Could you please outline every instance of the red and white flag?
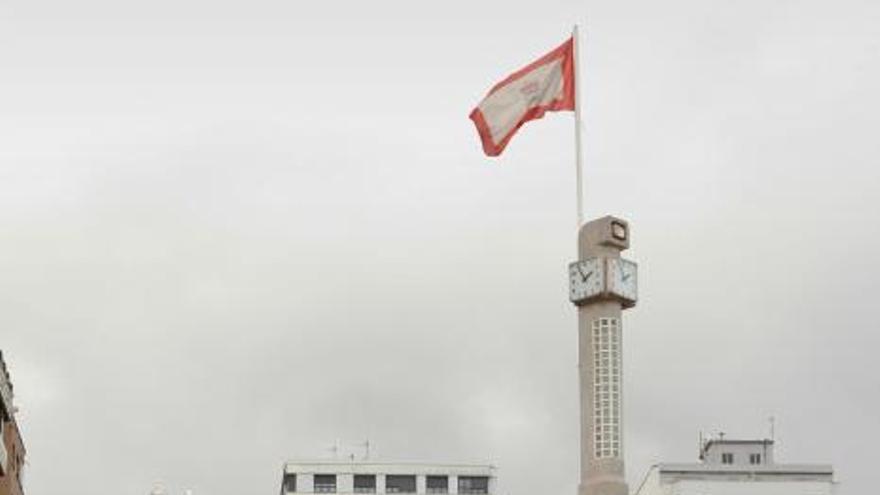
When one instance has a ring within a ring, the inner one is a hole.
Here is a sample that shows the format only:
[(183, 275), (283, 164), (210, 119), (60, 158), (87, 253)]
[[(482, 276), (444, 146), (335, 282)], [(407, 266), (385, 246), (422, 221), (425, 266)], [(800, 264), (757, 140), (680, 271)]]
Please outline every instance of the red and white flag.
[(509, 141), (520, 127), (528, 121), (541, 118), (548, 111), (575, 110), (574, 38), (570, 38), (563, 44), (544, 56), (508, 77), (493, 87), (488, 94), (471, 113), (470, 117), (477, 127), (485, 153), (490, 156), (499, 156)]

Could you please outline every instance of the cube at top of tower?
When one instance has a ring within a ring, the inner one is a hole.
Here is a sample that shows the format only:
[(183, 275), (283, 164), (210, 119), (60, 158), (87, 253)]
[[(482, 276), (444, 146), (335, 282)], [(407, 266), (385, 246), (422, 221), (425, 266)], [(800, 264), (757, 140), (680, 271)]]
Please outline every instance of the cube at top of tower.
[(582, 258), (592, 256), (614, 254), (629, 248), (630, 234), (628, 222), (619, 218), (611, 216), (605, 216), (588, 222), (581, 226), (578, 237), (579, 249)]

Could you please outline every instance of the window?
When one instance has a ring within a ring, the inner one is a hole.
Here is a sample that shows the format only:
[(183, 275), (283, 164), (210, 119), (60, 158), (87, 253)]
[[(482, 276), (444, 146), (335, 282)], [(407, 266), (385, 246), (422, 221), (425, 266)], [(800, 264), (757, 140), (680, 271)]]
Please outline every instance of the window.
[(428, 494), (444, 494), (448, 493), (448, 476), (442, 476), (430, 475), (426, 477), (426, 489)]
[(376, 476), (371, 474), (354, 474), (354, 493), (376, 493)]
[(1, 414), (0, 417), (0, 477), (4, 477), (8, 468), (8, 461), (9, 455), (6, 449), (4, 439), (6, 438), (5, 431), (5, 425)]
[(592, 321), (592, 344), (594, 352), (593, 375), (593, 421), (594, 449), (593, 454), (595, 458), (619, 457), (621, 448), (620, 420), (621, 412), (620, 386), (621, 382), (620, 349), (618, 345), (620, 329), (616, 318), (600, 318)]
[(484, 476), (460, 476), (458, 479), (458, 493), (463, 495), (478, 494), (488, 494), (488, 477)]
[(336, 474), (314, 474), (314, 493), (336, 493)]
[(285, 474), (283, 481), (283, 488), (285, 493), (292, 493), (296, 492), (297, 488), (296, 483), (296, 474)]
[(733, 464), (734, 460), (734, 454), (732, 453), (722, 453), (722, 464)]
[(416, 475), (386, 475), (386, 493), (416, 493)]
[(754, 465), (758, 465), (761, 464), (761, 454), (757, 453), (758, 454), (750, 454), (749, 456), (749, 460), (750, 464)]
[(626, 241), (626, 226), (621, 223), (616, 221), (612, 221), (611, 224), (612, 236), (616, 239), (622, 241)]

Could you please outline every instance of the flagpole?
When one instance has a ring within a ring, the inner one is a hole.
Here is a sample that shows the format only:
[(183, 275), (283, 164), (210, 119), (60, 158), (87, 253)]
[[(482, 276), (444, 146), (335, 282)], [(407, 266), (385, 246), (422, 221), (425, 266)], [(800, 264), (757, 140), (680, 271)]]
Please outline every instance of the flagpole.
[(575, 132), (576, 162), (577, 226), (579, 230), (583, 222), (583, 189), (582, 180), (583, 156), (582, 133), (581, 104), (581, 96), (580, 92), (581, 82), (580, 58), (579, 47), (580, 42), (579, 27), (576, 23), (573, 28), (573, 52), (574, 72), (575, 76), (574, 80), (575, 106)]

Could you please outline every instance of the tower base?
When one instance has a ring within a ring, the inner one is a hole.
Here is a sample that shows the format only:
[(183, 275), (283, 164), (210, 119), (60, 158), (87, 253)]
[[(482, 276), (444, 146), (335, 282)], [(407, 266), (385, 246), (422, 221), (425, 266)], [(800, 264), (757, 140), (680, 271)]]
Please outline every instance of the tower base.
[(586, 484), (579, 485), (578, 491), (578, 495), (629, 495), (628, 487), (625, 482), (618, 480), (595, 480)]

